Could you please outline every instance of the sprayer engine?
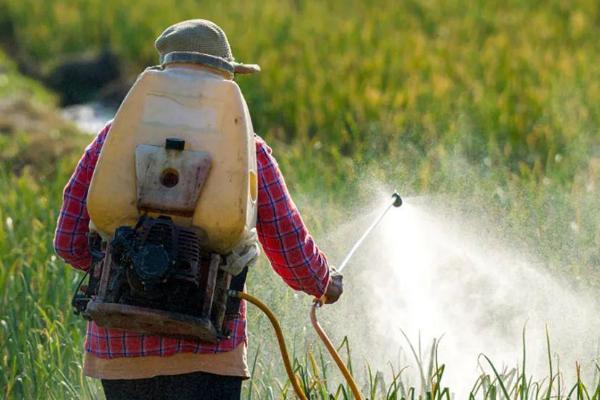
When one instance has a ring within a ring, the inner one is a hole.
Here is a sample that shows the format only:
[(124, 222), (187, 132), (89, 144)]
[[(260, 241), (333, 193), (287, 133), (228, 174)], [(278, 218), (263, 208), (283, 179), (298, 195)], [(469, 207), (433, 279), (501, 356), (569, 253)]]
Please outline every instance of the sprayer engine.
[(91, 249), (97, 261), (93, 266), (85, 295), (75, 295), (73, 306), (87, 318), (93, 320), (100, 326), (168, 336), (194, 338), (213, 343), (228, 335), (224, 328), (226, 313), (235, 313), (235, 304), (230, 301), (228, 293), (233, 276), (222, 268), (223, 258), (220, 254), (204, 251), (205, 238), (202, 230), (178, 226), (168, 217), (151, 218), (144, 215), (134, 227), (122, 226), (116, 230), (112, 239), (101, 254), (100, 249)]
[(201, 274), (203, 258), (201, 253), (199, 232), (178, 227), (167, 216), (156, 219), (144, 218), (136, 228), (126, 227), (118, 228), (111, 243), (113, 263), (121, 267), (108, 286), (113, 288), (111, 302), (130, 304), (188, 313), (197, 313), (202, 307), (202, 298), (198, 294), (201, 290)]

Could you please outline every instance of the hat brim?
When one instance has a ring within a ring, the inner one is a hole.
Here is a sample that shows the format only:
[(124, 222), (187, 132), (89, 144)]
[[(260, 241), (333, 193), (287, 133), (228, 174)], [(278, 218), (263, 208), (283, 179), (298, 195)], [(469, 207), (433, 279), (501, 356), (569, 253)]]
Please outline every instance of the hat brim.
[(234, 68), (234, 72), (237, 74), (251, 74), (260, 72), (261, 70), (260, 66), (256, 64), (244, 64), (240, 63), (232, 62), (232, 64)]
[(203, 65), (223, 71), (230, 74), (250, 74), (260, 72), (261, 70), (260, 66), (256, 64), (244, 64), (224, 59), (220, 57), (208, 54), (195, 52), (174, 51), (161, 56), (161, 64), (163, 65), (175, 63), (191, 63)]

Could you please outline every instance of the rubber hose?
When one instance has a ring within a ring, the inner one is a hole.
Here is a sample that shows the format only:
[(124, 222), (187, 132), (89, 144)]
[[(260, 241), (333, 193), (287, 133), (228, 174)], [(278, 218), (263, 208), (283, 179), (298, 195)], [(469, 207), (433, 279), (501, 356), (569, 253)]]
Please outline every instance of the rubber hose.
[(362, 400), (362, 396), (352, 375), (346, 366), (332, 343), (326, 333), (318, 322), (316, 314), (316, 309), (320, 307), (322, 303), (320, 300), (316, 300), (312, 306), (310, 316), (313, 327), (325, 345), (325, 346), (332, 357), (348, 383), (353, 394), (356, 400)]
[(293, 386), (294, 390), (299, 398), (302, 400), (308, 400), (308, 399), (301, 387), (299, 381), (294, 373), (280, 325), (277, 319), (271, 310), (257, 298), (244, 292), (230, 290), (230, 296), (243, 299), (253, 304), (266, 314), (274, 329), (278, 342), (282, 357), (288, 377)]

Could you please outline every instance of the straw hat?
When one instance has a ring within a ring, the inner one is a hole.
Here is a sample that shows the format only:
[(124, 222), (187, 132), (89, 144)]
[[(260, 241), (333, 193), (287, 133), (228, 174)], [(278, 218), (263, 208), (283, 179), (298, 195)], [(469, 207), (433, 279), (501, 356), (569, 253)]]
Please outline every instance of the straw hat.
[(194, 19), (180, 22), (169, 27), (156, 39), (155, 46), (160, 56), (161, 64), (189, 62), (203, 64), (232, 73), (243, 74), (255, 73), (260, 71), (260, 67), (255, 64), (236, 63), (225, 33), (219, 26), (210, 21), (202, 19)]

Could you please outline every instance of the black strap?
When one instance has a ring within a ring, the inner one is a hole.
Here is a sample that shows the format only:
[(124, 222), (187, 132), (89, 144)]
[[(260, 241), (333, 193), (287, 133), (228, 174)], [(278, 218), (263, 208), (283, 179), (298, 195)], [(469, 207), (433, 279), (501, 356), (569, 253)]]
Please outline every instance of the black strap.
[[(226, 307), (226, 319), (229, 320), (238, 317), (241, 299), (237, 298), (229, 297)], [(232, 278), (230, 286), (231, 290), (239, 291), (243, 291), (247, 277), (248, 267), (246, 266), (240, 273)]]

